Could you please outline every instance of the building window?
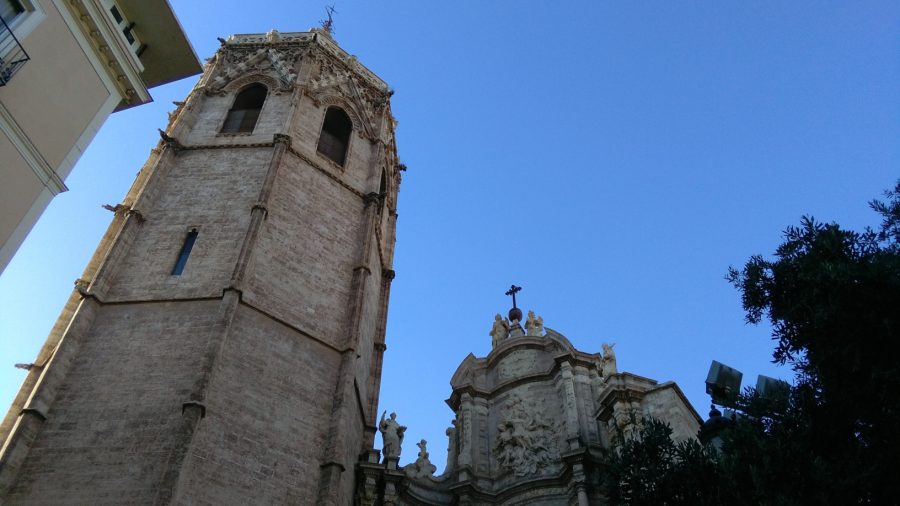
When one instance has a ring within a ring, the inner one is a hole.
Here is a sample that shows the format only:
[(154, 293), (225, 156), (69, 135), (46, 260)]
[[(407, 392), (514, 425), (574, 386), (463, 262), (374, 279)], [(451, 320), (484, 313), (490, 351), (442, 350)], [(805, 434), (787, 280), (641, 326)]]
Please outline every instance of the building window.
[(0, 18), (8, 24), (20, 14), (25, 12), (24, 6), (17, 0), (0, 0)]
[(339, 165), (344, 166), (348, 146), (352, 129), (352, 122), (349, 117), (344, 111), (337, 107), (330, 107), (326, 112), (321, 134), (319, 140), (317, 148), (318, 152), (324, 155)]
[(249, 133), (253, 131), (259, 117), (264, 102), (267, 95), (267, 88), (261, 84), (257, 83), (249, 86), (242, 90), (236, 97), (232, 107), (229, 111), (227, 115), (221, 131), (223, 133)]
[(185, 267), (187, 261), (198, 235), (198, 231), (195, 227), (187, 234), (177, 260), (172, 270), (171, 275), (176, 276), (181, 275)]
[(132, 51), (139, 56), (143, 50), (142, 45), (135, 35), (133, 30), (135, 26), (135, 22), (130, 22), (123, 14), (114, 0), (104, 0), (104, 2), (118, 28), (125, 38)]

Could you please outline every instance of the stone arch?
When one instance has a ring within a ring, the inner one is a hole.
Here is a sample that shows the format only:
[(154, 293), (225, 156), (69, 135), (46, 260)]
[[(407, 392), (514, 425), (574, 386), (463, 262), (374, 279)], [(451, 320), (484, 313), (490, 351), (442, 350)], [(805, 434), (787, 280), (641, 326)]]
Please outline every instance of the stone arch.
[(357, 134), (371, 138), (371, 133), (368, 127), (362, 120), (359, 114), (350, 102), (340, 96), (332, 95), (324, 95), (315, 101), (326, 110), (329, 106), (334, 106), (343, 110), (350, 119), (353, 125), (353, 129)]
[(249, 85), (253, 83), (258, 83), (264, 85), (270, 93), (279, 90), (280, 84), (278, 80), (270, 76), (262, 74), (251, 74), (234, 79), (221, 88), (223, 93), (228, 94), (237, 92)]

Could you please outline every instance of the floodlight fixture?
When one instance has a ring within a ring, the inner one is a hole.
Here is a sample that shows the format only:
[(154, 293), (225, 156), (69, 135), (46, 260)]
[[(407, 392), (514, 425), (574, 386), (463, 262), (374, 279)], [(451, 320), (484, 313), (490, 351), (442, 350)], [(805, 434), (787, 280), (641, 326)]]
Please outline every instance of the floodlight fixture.
[(740, 371), (714, 360), (711, 364), (706, 382), (706, 392), (711, 395), (713, 403), (720, 405), (733, 407), (741, 387), (742, 374)]
[(756, 389), (757, 394), (761, 397), (769, 399), (775, 399), (786, 398), (789, 392), (790, 388), (789, 384), (782, 380), (762, 375), (759, 375), (757, 380)]

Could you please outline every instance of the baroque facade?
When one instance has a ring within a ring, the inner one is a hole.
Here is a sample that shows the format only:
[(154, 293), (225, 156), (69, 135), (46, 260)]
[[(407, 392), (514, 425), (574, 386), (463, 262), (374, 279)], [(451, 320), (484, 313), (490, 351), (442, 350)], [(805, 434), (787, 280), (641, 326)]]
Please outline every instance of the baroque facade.
[[(624, 438), (632, 437), (645, 415), (667, 419), (680, 439), (695, 436), (700, 421), (677, 386), (618, 371), (611, 345), (602, 354), (582, 352), (531, 312), (525, 320), (515, 307), (508, 320), (497, 316), (491, 331), (493, 349), (487, 357), (467, 356), (450, 381), (454, 425), (448, 429), (447, 469), (437, 477), (425, 440), (418, 441), (418, 459), (403, 468), (397, 463), (405, 430), (395, 413), (376, 420), (393, 263), (398, 193), (404, 167), (398, 160), (388, 85), (338, 46), (327, 31), (234, 35), (208, 60), (200, 81), (176, 110), (123, 202), (110, 208), (114, 219), (35, 361), (0, 430), (0, 504), (235, 504), (389, 505), (397, 504), (604, 504), (599, 482), (600, 458)], [(375, 449), (377, 431), (382, 433), (382, 451)]]
[(484, 358), (468, 354), (450, 380), (452, 392), (447, 402), (456, 415), (447, 433), (449, 442), (446, 469), (437, 477), (424, 441), (420, 442), (417, 460), (400, 468), (394, 451), (389, 451), (387, 441), (393, 427), (386, 427), (384, 455), (372, 452), (367, 463), (360, 463), (359, 504), (410, 505), (605, 505), (600, 479), (604, 452), (613, 451), (625, 439), (636, 437), (643, 419), (649, 416), (667, 421), (673, 429), (673, 437), (680, 440), (697, 437), (701, 419), (675, 383), (662, 383), (627, 372), (618, 372), (613, 346), (603, 344), (604, 353), (587, 353), (576, 350), (565, 336), (544, 326), (541, 318), (530, 311), (523, 330), (518, 323), (522, 313), (514, 308), (508, 321), (497, 315), (491, 334), (494, 349)]

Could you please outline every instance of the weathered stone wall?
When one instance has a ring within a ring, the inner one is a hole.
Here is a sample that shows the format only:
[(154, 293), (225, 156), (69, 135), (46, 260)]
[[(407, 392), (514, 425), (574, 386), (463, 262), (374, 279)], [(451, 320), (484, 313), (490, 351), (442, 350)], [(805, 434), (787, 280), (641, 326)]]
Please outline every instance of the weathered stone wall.
[(689, 409), (690, 405), (673, 383), (665, 383), (658, 388), (648, 393), (643, 400), (642, 405), (646, 415), (668, 422), (673, 430), (672, 437), (678, 441), (697, 438), (699, 427), (696, 413)]
[(201, 422), (185, 466), (186, 471), (181, 501), (186, 504), (300, 504), (307, 503), (309, 491), (315, 491), (319, 475), (319, 459), (329, 429), (331, 405), (340, 357), (336, 350), (246, 306), (240, 306), (228, 332), (222, 355), (214, 372), (206, 405), (206, 416)]
[(93, 326), (81, 340), (80, 347), (56, 396), (43, 427), (32, 445), (28, 458), (18, 473), (18, 481), (3, 500), (3, 504), (151, 504), (174, 445), (173, 432), (181, 417), (182, 398), (196, 379), (202, 349), (214, 324), (218, 301), (106, 305), (99, 309)]
[[(182, 151), (174, 159), (163, 178), (159, 178), (152, 189), (155, 198), (144, 200), (139, 210), (143, 219), (133, 244), (122, 260), (110, 285), (106, 300), (138, 300), (152, 298), (218, 297), (229, 283), (250, 219), (251, 209), (257, 198), (273, 148), (238, 148), (228, 149)], [(198, 229), (198, 235), (183, 273), (177, 276), (171, 274), (187, 234), (193, 228)]]
[[(238, 36), (223, 47), (185, 103), (179, 105), (160, 144), (135, 181), (41, 354), (49, 361), (46, 371), (33, 371), (2, 428), (9, 431), (12, 450), (0, 455), (0, 504), (329, 504), (351, 504), (356, 463), (372, 432), (382, 349), (375, 344), (382, 339), (393, 250), (397, 180), (387, 195), (377, 195), (382, 169), (390, 179), (396, 162), (387, 87), (331, 42), (309, 33), (288, 34), (291, 43), (264, 35)], [(329, 104), (345, 107), (355, 123), (346, 164), (342, 168), (315, 151), (323, 118)], [(218, 133), (237, 92), (258, 79), (270, 90), (252, 134)], [(194, 227), (199, 233), (182, 274), (171, 274), (186, 235)], [(311, 76), (336, 86), (319, 85), (315, 100), (304, 91)], [(335, 77), (355, 80), (365, 99)]]

